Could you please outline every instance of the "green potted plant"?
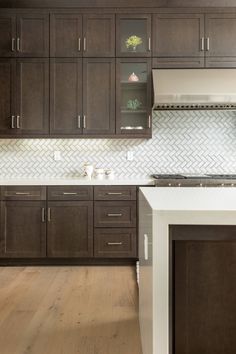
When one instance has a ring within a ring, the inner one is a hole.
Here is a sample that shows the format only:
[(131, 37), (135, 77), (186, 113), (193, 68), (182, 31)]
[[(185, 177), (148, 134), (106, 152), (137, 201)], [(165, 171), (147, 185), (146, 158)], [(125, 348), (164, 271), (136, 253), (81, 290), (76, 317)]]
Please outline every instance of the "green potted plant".
[(132, 110), (134, 111), (139, 109), (141, 107), (142, 103), (137, 99), (131, 100), (132, 99), (128, 100), (127, 105), (127, 109)]
[(136, 51), (137, 46), (141, 45), (142, 43), (142, 39), (139, 37), (135, 35), (134, 35), (130, 36), (130, 37), (126, 39), (126, 45), (127, 49), (131, 49), (130, 48), (134, 51)]

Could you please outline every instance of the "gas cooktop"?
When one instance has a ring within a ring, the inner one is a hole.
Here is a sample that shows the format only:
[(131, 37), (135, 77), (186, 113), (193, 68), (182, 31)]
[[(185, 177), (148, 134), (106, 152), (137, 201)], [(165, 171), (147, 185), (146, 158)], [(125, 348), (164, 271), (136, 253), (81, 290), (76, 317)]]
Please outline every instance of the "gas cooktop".
[(172, 180), (181, 179), (216, 179), (231, 180), (236, 179), (236, 174), (153, 174), (152, 177), (156, 179), (174, 179)]

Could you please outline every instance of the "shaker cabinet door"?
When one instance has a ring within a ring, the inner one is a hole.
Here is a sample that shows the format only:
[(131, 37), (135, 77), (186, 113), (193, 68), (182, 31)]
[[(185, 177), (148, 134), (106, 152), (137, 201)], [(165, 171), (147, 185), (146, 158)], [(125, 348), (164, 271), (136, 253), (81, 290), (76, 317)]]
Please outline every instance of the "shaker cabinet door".
[(153, 16), (153, 56), (160, 57), (204, 57), (204, 15), (196, 14), (157, 14)]
[(51, 59), (50, 66), (50, 133), (54, 135), (77, 135), (82, 133), (82, 60), (74, 58), (57, 58), (55, 59)]
[(16, 45), (17, 51), (17, 56), (24, 57), (48, 57), (49, 53), (49, 15), (41, 14), (22, 14), (17, 16), (17, 41)]
[(22, 135), (39, 135), (48, 133), (49, 119), (49, 110), (48, 106), (49, 94), (49, 66), (48, 59), (39, 58), (37, 59), (26, 58), (24, 59), (17, 59), (17, 109), (16, 126), (20, 131)]
[(83, 134), (88, 135), (94, 135), (98, 134), (106, 135), (115, 133), (115, 59), (94, 59), (84, 59), (83, 64)]
[(115, 57), (115, 15), (104, 14), (96, 15), (92, 14), (90, 15), (83, 15), (83, 36), (84, 34), (83, 43), (83, 57)]
[(14, 57), (16, 54), (16, 16), (14, 15), (8, 14), (10, 15), (0, 15), (0, 57)]
[(47, 255), (50, 257), (92, 257), (93, 253), (93, 202), (89, 201), (85, 202), (70, 201), (62, 202), (48, 202), (48, 216)]
[(52, 14), (50, 18), (50, 53), (51, 57), (82, 57), (82, 15), (76, 14)]

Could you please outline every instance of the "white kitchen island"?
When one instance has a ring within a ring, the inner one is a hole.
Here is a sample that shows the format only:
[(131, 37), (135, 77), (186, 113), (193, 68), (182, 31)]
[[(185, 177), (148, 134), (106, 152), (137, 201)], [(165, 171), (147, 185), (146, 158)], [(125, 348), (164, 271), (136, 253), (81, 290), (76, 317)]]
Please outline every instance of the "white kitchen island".
[(140, 268), (140, 278), (139, 282), (140, 300), (140, 324), (143, 350), (143, 354), (171, 354), (169, 319), (169, 238), (169, 229), (170, 225), (236, 225), (236, 188), (218, 188), (214, 187), (206, 188), (164, 188), (144, 187), (140, 189), (139, 200), (139, 246)]

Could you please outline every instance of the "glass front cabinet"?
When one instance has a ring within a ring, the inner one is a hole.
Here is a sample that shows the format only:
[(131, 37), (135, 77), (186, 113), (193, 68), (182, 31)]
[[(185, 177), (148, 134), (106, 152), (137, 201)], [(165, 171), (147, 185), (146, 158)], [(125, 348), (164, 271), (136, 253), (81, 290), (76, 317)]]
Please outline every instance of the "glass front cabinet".
[(118, 15), (117, 20), (117, 25), (116, 29), (117, 37), (117, 53), (116, 53), (118, 57), (151, 57), (151, 15)]
[(151, 136), (151, 64), (150, 59), (140, 58), (135, 59), (127, 58), (117, 59), (117, 106), (116, 112), (117, 122), (117, 133), (128, 135), (130, 134), (135, 135)]

